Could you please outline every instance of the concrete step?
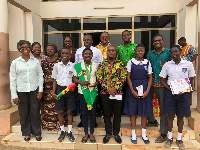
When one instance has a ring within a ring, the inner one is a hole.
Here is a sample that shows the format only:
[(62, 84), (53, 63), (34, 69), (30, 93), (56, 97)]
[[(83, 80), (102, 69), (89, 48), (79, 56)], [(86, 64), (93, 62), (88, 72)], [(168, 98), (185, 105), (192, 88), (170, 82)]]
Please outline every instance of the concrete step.
[[(96, 143), (90, 143), (89, 139), (88, 142), (84, 144), (81, 141), (83, 135), (75, 135), (75, 142), (71, 143), (66, 136), (65, 140), (62, 142), (58, 142), (57, 138), (59, 137), (59, 133), (46, 133), (42, 135), (43, 139), (39, 142), (35, 140), (35, 137), (31, 137), (31, 139), (29, 142), (25, 142), (23, 138), (20, 133), (12, 133), (3, 139), (2, 139), (1, 143), (5, 145), (10, 145), (14, 146), (27, 147), (25, 148), (35, 147), (43, 149), (60, 149), (73, 150), (71, 149), (78, 150), (164, 150), (164, 143), (155, 143), (155, 138), (149, 138), (150, 140), (150, 144), (146, 146), (143, 142), (141, 137), (138, 137), (138, 144), (132, 144), (130, 138), (130, 136), (122, 136), (122, 142), (121, 144), (117, 144), (114, 139), (112, 136), (110, 140), (107, 144), (102, 144), (103, 138), (103, 136), (95, 136), (96, 138)], [(185, 138), (185, 140), (183, 137), (183, 141), (185, 146), (187, 150), (196, 150), (200, 148), (200, 143), (199, 143), (195, 140), (190, 140)], [(170, 149), (176, 149), (178, 150), (178, 146), (176, 145), (175, 140), (174, 141)]]
[[(130, 116), (126, 115), (122, 115), (121, 119), (121, 123), (130, 123)], [(96, 117), (96, 121), (97, 123), (100, 122), (104, 122), (104, 118), (102, 117)], [(80, 120), (80, 116), (78, 115), (73, 117), (73, 121), (76, 122), (76, 121), (79, 122)], [(141, 118), (142, 117), (138, 116), (137, 115), (136, 124), (140, 125), (141, 123)], [(188, 120), (185, 116), (184, 119), (184, 125), (188, 125)], [(175, 127), (177, 124), (177, 118), (174, 118), (174, 122), (173, 123)], [(158, 122), (160, 123), (160, 117), (155, 117)]]
[[(130, 123), (121, 123), (120, 134), (120, 135), (125, 136), (131, 136), (132, 132), (131, 125)], [(159, 127), (147, 127), (147, 131), (146, 132), (148, 136), (149, 137), (153, 137), (155, 138), (159, 136), (160, 135), (159, 131)], [(98, 122), (98, 126), (99, 127), (95, 128), (94, 135), (98, 135), (102, 136), (106, 134), (105, 129), (105, 124), (101, 122)], [(73, 126), (72, 133), (75, 135), (83, 135), (84, 133), (84, 132), (83, 128), (81, 128), (77, 127), (77, 126), (79, 122), (73, 122)], [(183, 136), (187, 133), (189, 133), (189, 137), (195, 137), (195, 133), (189, 126), (185, 125), (184, 124), (183, 131)], [(12, 129), (12, 133), (21, 133), (21, 126), (19, 122), (13, 126)], [(141, 137), (142, 132), (141, 129), (141, 125), (137, 125), (136, 128), (136, 132), (137, 136)], [(60, 131), (52, 131), (42, 130), (42, 134), (47, 134), (45, 133), (51, 134), (55, 134), (53, 133), (60, 134)], [(174, 126), (173, 129), (173, 133), (174, 137), (177, 137), (178, 130), (177, 126)], [(67, 131), (67, 127), (65, 127), (66, 132)]]
[[(125, 126), (126, 124), (128, 128), (132, 128), (130, 126), (130, 117), (126, 115), (123, 115), (121, 118), (121, 123), (123, 127), (123, 123)], [(20, 122), (17, 122), (16, 124), (12, 126), (12, 128), (11, 132), (14, 133), (21, 132), (21, 127)], [(96, 121), (98, 125), (99, 128), (104, 128), (104, 121), (103, 117), (96, 117)], [(78, 115), (79, 116), (75, 116), (73, 119), (73, 127), (77, 127), (77, 126), (80, 121), (80, 116)], [(142, 117), (138, 116), (136, 122), (138, 129), (141, 125), (141, 118)], [(188, 119), (186, 118), (184, 118), (184, 125), (187, 126), (188, 124)], [(175, 128), (177, 125), (177, 118), (175, 118), (173, 124)], [(157, 120), (160, 124), (160, 117), (156, 117)], [(43, 132), (46, 132), (44, 129)], [(56, 131), (51, 131), (54, 132), (58, 132)]]

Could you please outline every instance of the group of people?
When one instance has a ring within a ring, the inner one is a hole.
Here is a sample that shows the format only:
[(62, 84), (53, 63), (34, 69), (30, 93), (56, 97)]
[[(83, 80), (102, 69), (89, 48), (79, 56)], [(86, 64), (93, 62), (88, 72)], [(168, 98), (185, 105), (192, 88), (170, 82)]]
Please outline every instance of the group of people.
[[(165, 147), (169, 148), (173, 140), (172, 135), (173, 120), (176, 113), (178, 121), (178, 135), (176, 142), (180, 149), (184, 149), (184, 145), (181, 138), (183, 127), (183, 116), (187, 117), (191, 115), (190, 108), (192, 92), (181, 93), (173, 95), (168, 82), (185, 78), (189, 78), (191, 85), (195, 74), (194, 68), (192, 62), (197, 58), (197, 52), (192, 46), (187, 44), (184, 37), (180, 38), (177, 45), (173, 45), (170, 50), (163, 47), (164, 41), (162, 35), (155, 35), (153, 38), (154, 49), (148, 53), (147, 59), (144, 58), (145, 52), (145, 46), (131, 42), (131, 32), (127, 30), (122, 32), (122, 39), (124, 42), (116, 47), (109, 43), (109, 34), (106, 32), (102, 32), (100, 38), (100, 43), (95, 47), (92, 46), (93, 42), (91, 34), (86, 34), (83, 39), (84, 43), (83, 47), (77, 49), (72, 46), (73, 41), (71, 37), (66, 37), (64, 40), (65, 47), (58, 51), (59, 57), (55, 56), (57, 49), (56, 44), (48, 44), (46, 48), (47, 56), (41, 54), (41, 45), (35, 41), (32, 45), (29, 41), (21, 40), (17, 43), (17, 48), (22, 55), (13, 61), (10, 68), (10, 85), (13, 102), (18, 105), (19, 110), (22, 135), (25, 141), (29, 141), (31, 134), (36, 136), (36, 141), (41, 141), (41, 123), (43, 129), (52, 130), (62, 130), (58, 140), (62, 142), (66, 135), (72, 143), (75, 139), (72, 133), (73, 111), (75, 108), (75, 100), (77, 92), (81, 108), (81, 119), (84, 129), (85, 134), (81, 141), (85, 144), (89, 138), (92, 143), (97, 142), (93, 134), (96, 121), (96, 110), (97, 100), (102, 104), (106, 134), (103, 139), (103, 143), (108, 143), (112, 134), (118, 144), (122, 142), (120, 135), (119, 137), (122, 109), (125, 114), (130, 115), (132, 131), (131, 142), (137, 145), (136, 126), (136, 119), (137, 115), (141, 116), (142, 132), (142, 138), (145, 144), (149, 144), (149, 140), (146, 134), (146, 126), (158, 126), (158, 122), (153, 115), (152, 97), (151, 92), (155, 93), (159, 100), (161, 116), (160, 123), (160, 135), (155, 142), (160, 143), (166, 141)], [(78, 85), (78, 91), (74, 88), (59, 99), (58, 100), (57, 95), (74, 82)], [(68, 123), (68, 131), (65, 131), (64, 125), (65, 117), (65, 113), (67, 113)], [(88, 115), (90, 119), (90, 135), (88, 132)], [(40, 108), (41, 107), (42, 120), (41, 122)], [(111, 121), (113, 115), (113, 125)]]

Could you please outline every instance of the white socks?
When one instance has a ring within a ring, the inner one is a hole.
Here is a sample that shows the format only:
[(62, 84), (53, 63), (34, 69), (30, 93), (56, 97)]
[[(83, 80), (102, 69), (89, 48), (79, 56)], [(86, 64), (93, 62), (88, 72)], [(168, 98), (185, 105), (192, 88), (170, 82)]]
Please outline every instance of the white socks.
[(72, 130), (72, 125), (68, 125), (68, 132), (69, 134)]
[(172, 140), (170, 139), (172, 139), (172, 131), (170, 132), (169, 130), (168, 132), (168, 139)]
[(136, 136), (135, 129), (133, 130), (132, 128), (132, 138), (130, 139), (135, 140), (136, 140)]
[(182, 136), (182, 135), (183, 134), (178, 132), (178, 135), (177, 140), (181, 140)]
[(146, 135), (146, 129), (143, 129), (142, 127), (142, 137), (144, 140), (148, 140), (148, 139)]
[(60, 126), (61, 131), (64, 131), (65, 133), (64, 125)]

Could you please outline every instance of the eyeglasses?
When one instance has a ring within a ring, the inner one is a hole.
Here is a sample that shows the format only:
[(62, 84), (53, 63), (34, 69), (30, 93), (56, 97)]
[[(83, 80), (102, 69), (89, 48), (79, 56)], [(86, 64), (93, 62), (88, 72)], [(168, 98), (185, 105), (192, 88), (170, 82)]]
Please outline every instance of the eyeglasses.
[(109, 37), (107, 36), (103, 36), (100, 38), (105, 39), (109, 39)]
[(30, 49), (30, 47), (21, 47), (21, 50), (28, 49)]
[(117, 50), (111, 49), (109, 50), (106, 51), (108, 52), (115, 52)]

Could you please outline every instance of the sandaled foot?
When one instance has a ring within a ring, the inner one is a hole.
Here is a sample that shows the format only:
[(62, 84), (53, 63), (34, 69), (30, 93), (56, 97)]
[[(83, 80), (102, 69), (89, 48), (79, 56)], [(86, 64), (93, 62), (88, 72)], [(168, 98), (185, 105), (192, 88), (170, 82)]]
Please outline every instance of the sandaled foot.
[(92, 143), (96, 143), (96, 139), (95, 138), (91, 133), (90, 138), (90, 142)]
[(87, 135), (86, 135), (83, 137), (81, 142), (84, 143), (86, 143), (90, 136), (89, 135), (88, 133)]

